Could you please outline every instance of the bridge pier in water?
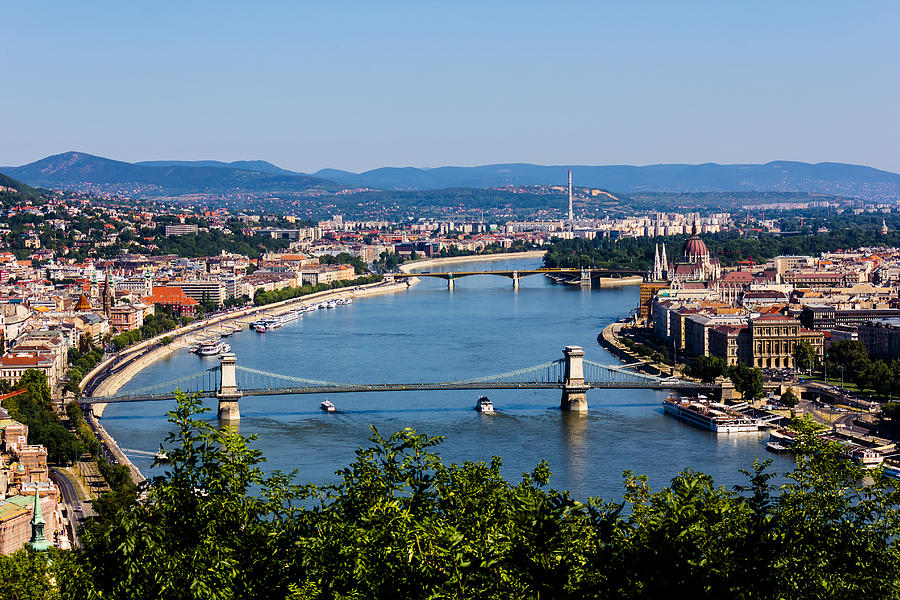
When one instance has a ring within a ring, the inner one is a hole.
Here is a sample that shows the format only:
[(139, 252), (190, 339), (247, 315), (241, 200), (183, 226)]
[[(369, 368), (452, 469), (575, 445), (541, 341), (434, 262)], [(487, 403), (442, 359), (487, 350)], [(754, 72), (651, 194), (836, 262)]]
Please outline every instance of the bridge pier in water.
[(453, 290), (454, 288), (454, 277), (452, 272), (451, 271), (448, 275), (447, 279), (448, 285), (448, 290)]
[(518, 271), (513, 271), (511, 277), (514, 289), (518, 289), (519, 287), (519, 276)]
[(560, 408), (565, 411), (584, 412), (588, 410), (586, 394), (589, 388), (585, 383), (583, 363), (584, 351), (581, 346), (566, 346), (563, 352), (565, 358), (564, 385), (561, 398)]
[(218, 419), (225, 424), (238, 422), (240, 419), (239, 402), (241, 394), (237, 387), (236, 378), (236, 366), (237, 360), (235, 354), (229, 353), (220, 356), (220, 383), (218, 392), (215, 394), (218, 401)]

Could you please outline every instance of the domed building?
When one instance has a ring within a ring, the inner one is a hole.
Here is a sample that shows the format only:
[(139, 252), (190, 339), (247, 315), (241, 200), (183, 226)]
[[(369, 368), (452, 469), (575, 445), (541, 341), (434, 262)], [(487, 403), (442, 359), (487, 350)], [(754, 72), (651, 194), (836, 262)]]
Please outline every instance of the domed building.
[(711, 281), (719, 278), (721, 270), (718, 260), (710, 257), (709, 251), (705, 243), (699, 236), (696, 223), (694, 223), (692, 235), (685, 242), (682, 249), (682, 259), (669, 268), (670, 278), (674, 281)]

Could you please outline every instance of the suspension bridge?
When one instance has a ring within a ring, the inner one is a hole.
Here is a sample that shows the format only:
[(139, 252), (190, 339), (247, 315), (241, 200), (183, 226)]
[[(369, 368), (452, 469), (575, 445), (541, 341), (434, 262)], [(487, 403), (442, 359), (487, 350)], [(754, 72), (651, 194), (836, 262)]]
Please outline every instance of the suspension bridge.
[(396, 273), (391, 276), (395, 279), (407, 279), (417, 277), (441, 278), (447, 281), (449, 289), (453, 289), (455, 280), (464, 277), (479, 275), (492, 275), (510, 278), (514, 288), (518, 288), (520, 278), (532, 275), (566, 276), (577, 276), (582, 285), (590, 286), (592, 277), (644, 276), (646, 272), (642, 271), (620, 269), (578, 268), (540, 268), (527, 270), (472, 271), (452, 272), (428, 272)]
[(239, 366), (235, 354), (226, 354), (219, 357), (219, 365), (191, 375), (109, 396), (85, 397), (80, 401), (85, 405), (130, 402), (163, 401), (174, 399), (176, 390), (205, 397), (216, 397), (219, 402), (218, 413), (220, 420), (233, 421), (240, 419), (238, 402), (243, 397), (258, 396), (413, 391), (516, 389), (562, 389), (561, 409), (573, 411), (587, 411), (587, 390), (594, 389), (711, 390), (715, 385), (689, 382), (673, 378), (662, 378), (634, 371), (627, 366), (602, 364), (584, 358), (584, 350), (578, 346), (567, 346), (563, 351), (563, 358), (512, 371), (469, 379), (437, 382), (373, 383), (333, 382), (280, 374)]

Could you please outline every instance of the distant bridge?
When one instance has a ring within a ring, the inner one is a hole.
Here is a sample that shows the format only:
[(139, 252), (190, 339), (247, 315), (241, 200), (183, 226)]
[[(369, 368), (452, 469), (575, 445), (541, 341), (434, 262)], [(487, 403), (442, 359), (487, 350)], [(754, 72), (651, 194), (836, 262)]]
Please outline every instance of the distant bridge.
[(520, 278), (532, 275), (570, 275), (577, 276), (582, 285), (590, 285), (592, 277), (644, 276), (646, 272), (642, 271), (622, 269), (604, 269), (592, 268), (588, 269), (574, 268), (542, 268), (538, 269), (486, 271), (434, 272), (399, 273), (393, 274), (394, 279), (407, 279), (417, 277), (424, 277), (439, 278), (447, 280), (449, 289), (453, 289), (455, 280), (464, 277), (479, 275), (492, 275), (506, 277), (512, 280), (513, 287), (518, 287)]
[(587, 411), (586, 392), (591, 389), (625, 389), (686, 390), (713, 389), (714, 385), (688, 382), (672, 378), (662, 378), (634, 371), (627, 366), (603, 364), (584, 359), (584, 350), (578, 346), (566, 346), (563, 358), (516, 370), (477, 378), (437, 382), (381, 383), (347, 383), (324, 381), (280, 374), (239, 366), (234, 354), (222, 355), (218, 366), (180, 378), (109, 396), (89, 397), (81, 399), (83, 405), (130, 402), (162, 401), (174, 399), (176, 390), (205, 397), (216, 397), (219, 401), (219, 418), (228, 421), (240, 419), (238, 403), (241, 397), (252, 396), (378, 392), (505, 389), (562, 389), (561, 406), (562, 410)]

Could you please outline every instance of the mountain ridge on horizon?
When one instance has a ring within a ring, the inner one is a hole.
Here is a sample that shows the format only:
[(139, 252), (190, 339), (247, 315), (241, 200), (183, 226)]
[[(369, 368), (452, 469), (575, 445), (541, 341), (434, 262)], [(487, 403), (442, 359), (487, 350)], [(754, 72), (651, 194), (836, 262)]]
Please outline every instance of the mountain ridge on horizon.
[(528, 163), (501, 163), (468, 167), (446, 166), (431, 168), (407, 167), (382, 167), (358, 173), (339, 169), (323, 169), (309, 174), (287, 170), (264, 160), (224, 161), (144, 161), (131, 163), (70, 151), (17, 167), (0, 167), (0, 171), (31, 185), (47, 187), (59, 186), (71, 188), (79, 184), (102, 186), (142, 184), (158, 187), (160, 195), (236, 189), (264, 192), (293, 191), (316, 188), (325, 191), (336, 191), (346, 186), (366, 187), (387, 191), (420, 191), (453, 188), (486, 188), (522, 185), (565, 185), (567, 169), (572, 169), (576, 187), (598, 187), (620, 193), (664, 192), (671, 193), (711, 192), (797, 192), (847, 195), (869, 199), (900, 199), (900, 174), (865, 166), (834, 162), (808, 163), (797, 161), (774, 161), (762, 164), (672, 163), (639, 166), (629, 165), (540, 165)]

